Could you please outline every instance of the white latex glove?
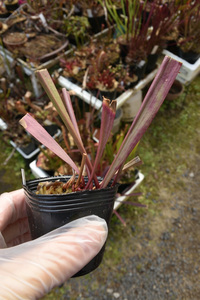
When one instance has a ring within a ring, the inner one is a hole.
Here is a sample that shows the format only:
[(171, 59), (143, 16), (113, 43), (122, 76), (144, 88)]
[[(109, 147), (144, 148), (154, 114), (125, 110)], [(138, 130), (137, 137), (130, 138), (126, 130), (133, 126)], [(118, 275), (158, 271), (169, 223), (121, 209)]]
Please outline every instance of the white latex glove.
[[(30, 236), (26, 212), (24, 194), (23, 189), (9, 193), (5, 193), (0, 196), (0, 233), (0, 244), (5, 248), (0, 250), (0, 299), (38, 299), (47, 293), (54, 287), (60, 285), (84, 267), (100, 250), (106, 241), (107, 235), (107, 226), (104, 220), (96, 216), (90, 216), (76, 220), (61, 227), (39, 238), (29, 242)], [(6, 244), (13, 247), (6, 248)]]

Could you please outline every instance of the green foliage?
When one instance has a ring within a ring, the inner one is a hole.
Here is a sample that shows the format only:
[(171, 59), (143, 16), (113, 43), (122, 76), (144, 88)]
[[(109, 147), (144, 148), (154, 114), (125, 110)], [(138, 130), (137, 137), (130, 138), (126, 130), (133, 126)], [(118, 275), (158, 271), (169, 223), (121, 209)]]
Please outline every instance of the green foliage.
[[(106, 145), (105, 150), (103, 157), (103, 160), (106, 160), (111, 164), (122, 143), (129, 128), (128, 123), (121, 131), (110, 138)], [(126, 160), (125, 164), (126, 163), (133, 159), (136, 155), (135, 155), (137, 148), (138, 145), (136, 145), (136, 146), (131, 152)]]
[(12, 146), (4, 142), (3, 141), (2, 132), (0, 132), (1, 147), (0, 166), (1, 171), (0, 172), (2, 184), (0, 189), (0, 193), (3, 192), (8, 192), (22, 187), (21, 172), (21, 168), (25, 169), (26, 173), (26, 176), (27, 180), (32, 179), (34, 178), (32, 174), (28, 165), (20, 154), (16, 151), (14, 153), (14, 150)]
[(67, 36), (70, 37), (74, 37), (77, 46), (83, 45), (86, 39), (87, 37), (88, 39), (88, 30), (90, 26), (88, 20), (88, 18), (83, 16), (71, 16), (70, 18), (65, 20), (64, 23), (63, 28), (65, 31)]

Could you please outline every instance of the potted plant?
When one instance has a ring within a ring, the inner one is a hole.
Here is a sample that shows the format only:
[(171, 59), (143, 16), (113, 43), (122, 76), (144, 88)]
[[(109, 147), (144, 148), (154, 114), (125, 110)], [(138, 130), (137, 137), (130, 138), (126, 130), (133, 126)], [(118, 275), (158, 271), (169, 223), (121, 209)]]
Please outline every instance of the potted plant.
[(136, 82), (138, 78), (136, 75), (130, 73), (127, 67), (122, 64), (119, 60), (119, 51), (118, 44), (111, 38), (108, 35), (107, 37), (98, 39), (94, 39), (87, 45), (82, 47), (73, 53), (73, 56), (60, 59), (60, 63), (63, 68), (63, 75), (73, 82), (92, 93), (92, 94), (101, 99), (103, 95), (111, 100), (116, 98), (121, 92), (128, 88), (132, 87)]
[[(66, 37), (66, 35), (60, 33), (55, 30), (51, 30), (51, 28), (48, 24), (48, 17), (46, 20), (44, 15), (46, 11), (39, 10), (40, 4), (38, 8), (38, 13), (27, 4), (22, 6), (17, 14), (16, 14), (8, 21), (9, 30), (4, 34), (3, 38), (3, 42), (6, 48), (12, 52), (17, 58), (30, 63), (33, 63), (37, 66), (38, 63), (43, 63), (55, 57), (68, 47), (69, 47), (69, 42)], [(48, 9), (46, 7), (42, 9)], [(51, 7), (53, 5), (51, 2)]]
[(91, 29), (93, 33), (97, 33), (103, 30), (107, 25), (106, 19), (105, 16), (105, 12), (98, 0), (93, 1), (87, 0), (80, 0), (82, 1), (73, 0), (73, 4), (74, 3), (76, 7), (78, 7), (80, 11), (81, 11), (83, 16), (87, 17), (89, 23), (91, 27)]
[[(38, 120), (54, 138), (60, 135), (60, 130), (56, 123), (56, 118), (54, 110), (46, 106), (48, 99), (45, 99), (45, 97), (39, 101), (36, 101), (29, 90), (23, 95), (23, 88), (22, 83), (12, 81), (13, 88), (9, 88), (9, 82), (5, 80), (4, 82), (2, 79), (1, 83), (3, 92), (1, 101), (0, 114), (3, 120), (6, 122), (7, 126), (3, 133), (3, 137), (4, 141), (8, 142), (22, 155), (24, 159), (28, 160), (32, 159), (38, 154), (40, 150), (38, 146), (38, 142), (29, 135), (27, 133), (24, 129), (18, 126), (19, 119), (25, 114), (29, 112), (33, 116), (35, 116)], [(19, 86), (17, 88), (16, 82)]]
[(8, 32), (3, 38), (3, 42), (7, 49), (11, 51), (13, 51), (17, 49), (19, 47), (23, 46), (27, 41), (27, 37), (25, 33), (21, 32)]
[(180, 48), (179, 52), (179, 56), (187, 61), (192, 64), (194, 64), (200, 56), (200, 5), (199, 1), (187, 1), (183, 6), (180, 16), (180, 23), (178, 28), (179, 34), (177, 41), (177, 44)]
[(187, 1), (176, 1), (176, 8), (178, 11), (178, 18), (176, 23), (176, 27), (171, 30), (170, 32), (165, 35), (167, 42), (167, 50), (191, 64), (194, 64), (198, 60), (200, 51), (199, 46), (199, 26), (200, 8), (200, 4), (198, 0), (193, 1), (191, 0)]
[(173, 84), (169, 91), (168, 96), (167, 94), (166, 100), (174, 100), (178, 98), (183, 92), (184, 91), (184, 87), (182, 83), (178, 80), (176, 79)]
[[(116, 102), (104, 99), (103, 103), (99, 143), (93, 167), (80, 135), (70, 99), (69, 94), (63, 89), (63, 97), (61, 98), (47, 70), (41, 70), (37, 72), (40, 81), (57, 110), (61, 118), (73, 137), (76, 144), (82, 156), (82, 161), (80, 169), (64, 150), (58, 145), (38, 122), (27, 113), (20, 121), (20, 124), (32, 135), (48, 148), (70, 165), (74, 171), (73, 177), (59, 177), (45, 178), (27, 182), (23, 181), (26, 198), (31, 231), (35, 238), (73, 219), (86, 215), (94, 213), (106, 219), (108, 224), (112, 213), (117, 186), (118, 179), (125, 165), (126, 159), (138, 143), (159, 109), (176, 77), (181, 67), (181, 63), (165, 57), (157, 74), (142, 104), (141, 108), (129, 129), (104, 178), (98, 178), (96, 175), (96, 170), (111, 132), (114, 120), (116, 108)], [(88, 273), (99, 265), (101, 261), (104, 249), (78, 274), (78, 275)], [(82, 173), (85, 168), (88, 177), (83, 177)], [(135, 163), (135, 160), (129, 162), (129, 166)], [(48, 194), (44, 194), (47, 190)]]
[(87, 17), (83, 16), (76, 16), (72, 15), (63, 22), (62, 30), (66, 35), (72, 44), (74, 44), (78, 47), (79, 47), (85, 43), (89, 38), (90, 26)]
[(0, 17), (1, 19), (5, 19), (10, 16), (11, 13), (7, 10), (3, 2), (1, 0), (0, 5)]
[[(128, 65), (130, 74), (135, 74), (139, 80), (144, 77), (145, 73), (148, 73), (155, 69), (158, 56), (162, 51), (166, 43), (165, 40), (165, 35), (177, 25), (179, 6), (177, 6), (175, 0), (166, 3), (158, 0), (148, 1), (132, 1), (130, 0), (122, 1), (122, 13), (118, 14), (115, 6), (113, 5), (111, 0), (104, 1), (106, 2), (101, 1), (103, 6), (105, 3), (110, 21), (115, 24), (115, 31), (118, 42), (120, 46), (120, 52), (123, 63)], [(154, 61), (148, 64), (149, 60)]]

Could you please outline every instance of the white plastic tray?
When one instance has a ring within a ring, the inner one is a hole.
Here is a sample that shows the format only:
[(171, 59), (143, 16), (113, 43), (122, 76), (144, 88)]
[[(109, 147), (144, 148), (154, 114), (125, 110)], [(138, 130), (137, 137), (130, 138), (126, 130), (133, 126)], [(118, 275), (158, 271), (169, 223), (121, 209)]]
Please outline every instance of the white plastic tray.
[[(10, 143), (22, 156), (24, 159), (29, 160), (35, 156), (36, 154), (40, 152), (40, 148), (36, 148), (34, 151), (29, 154), (28, 155), (21, 150), (20, 147), (17, 146), (16, 143), (11, 140)], [(59, 129), (58, 129), (56, 134), (53, 137), (54, 139), (60, 135), (61, 134), (61, 130)], [(44, 147), (43, 145), (40, 147)]]
[(2, 131), (7, 129), (7, 125), (0, 117), (0, 128)]
[[(30, 76), (31, 81), (34, 93), (36, 97), (39, 97), (42, 93), (43, 91), (41, 86), (38, 82), (37, 78), (35, 74), (35, 71), (46, 68), (48, 69), (55, 65), (59, 62), (59, 60), (63, 55), (67, 55), (73, 51), (73, 48), (72, 48), (61, 54), (52, 59), (48, 60), (47, 62), (43, 63), (38, 66), (36, 66), (33, 64), (29, 64), (21, 59), (19, 58), (16, 59), (18, 65), (20, 65), (26, 75)], [(14, 62), (14, 58), (11, 52), (4, 48), (0, 44), (0, 53), (5, 62), (4, 64), (5, 64), (6, 71), (9, 77), (11, 74), (10, 65)]]
[(36, 160), (32, 161), (29, 165), (29, 166), (33, 175), (37, 178), (48, 177), (49, 175), (49, 174), (41, 169), (42, 168), (37, 167), (36, 162)]
[(144, 175), (139, 171), (137, 175), (138, 175), (138, 177), (135, 181), (135, 183), (132, 187), (126, 194), (126, 196), (122, 196), (118, 197), (116, 201), (115, 202), (114, 206), (114, 210), (116, 210), (120, 207), (123, 202), (127, 200), (127, 196), (131, 194), (139, 185), (143, 180), (144, 179)]
[[(100, 109), (102, 105), (102, 101), (97, 98), (81, 88), (81, 87), (73, 83), (69, 80), (66, 78), (62, 76), (58, 77), (58, 82), (60, 86), (64, 87), (68, 90), (70, 90), (74, 91), (77, 96), (96, 109)], [(133, 94), (137, 93), (137, 91), (142, 89), (149, 83), (153, 80), (157, 72), (158, 68), (154, 70), (143, 79), (132, 89), (130, 89), (121, 94), (116, 100), (117, 102), (117, 108), (120, 108)]]
[(167, 50), (165, 50), (164, 49), (163, 54), (168, 56), (182, 63), (182, 66), (180, 70), (178, 76), (177, 74), (177, 79), (182, 83), (187, 85), (188, 84), (200, 73), (200, 58), (193, 64), (191, 64), (185, 60), (179, 57)]

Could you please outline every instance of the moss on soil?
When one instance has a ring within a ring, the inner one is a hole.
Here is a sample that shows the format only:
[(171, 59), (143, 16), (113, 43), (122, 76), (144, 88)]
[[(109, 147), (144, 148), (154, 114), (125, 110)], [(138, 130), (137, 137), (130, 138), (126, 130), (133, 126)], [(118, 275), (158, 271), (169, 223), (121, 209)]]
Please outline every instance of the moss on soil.
[(4, 192), (8, 192), (22, 187), (21, 170), (21, 168), (25, 169), (26, 175), (27, 180), (33, 178), (33, 177), (29, 169), (28, 162), (25, 162), (22, 156), (16, 151), (15, 152), (13, 148), (9, 143), (5, 143), (2, 138), (2, 132), (0, 132), (1, 147), (0, 164), (0, 194)]

